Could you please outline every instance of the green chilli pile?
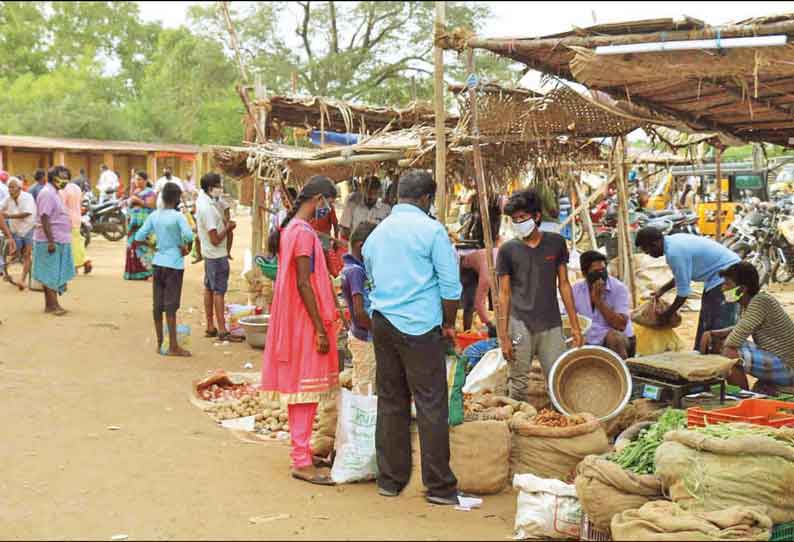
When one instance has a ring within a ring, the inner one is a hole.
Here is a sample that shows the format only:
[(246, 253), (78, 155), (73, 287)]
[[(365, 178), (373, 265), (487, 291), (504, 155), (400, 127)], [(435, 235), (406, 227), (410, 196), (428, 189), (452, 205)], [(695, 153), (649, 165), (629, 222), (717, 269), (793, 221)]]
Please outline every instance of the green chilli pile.
[(687, 424), (686, 411), (668, 408), (655, 424), (641, 431), (637, 439), (625, 446), (622, 450), (611, 455), (609, 459), (625, 469), (638, 474), (653, 474), (655, 470), (654, 458), (656, 450), (661, 444), (667, 432), (686, 428)]

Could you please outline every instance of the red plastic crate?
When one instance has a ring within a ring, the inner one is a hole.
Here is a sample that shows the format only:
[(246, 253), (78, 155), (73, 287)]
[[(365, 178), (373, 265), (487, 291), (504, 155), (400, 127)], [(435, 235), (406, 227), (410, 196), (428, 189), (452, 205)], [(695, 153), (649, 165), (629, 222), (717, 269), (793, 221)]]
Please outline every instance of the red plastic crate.
[(709, 424), (741, 422), (773, 427), (794, 426), (794, 403), (763, 399), (746, 399), (732, 407), (710, 410), (706, 410), (696, 407), (687, 409), (688, 426), (702, 426)]

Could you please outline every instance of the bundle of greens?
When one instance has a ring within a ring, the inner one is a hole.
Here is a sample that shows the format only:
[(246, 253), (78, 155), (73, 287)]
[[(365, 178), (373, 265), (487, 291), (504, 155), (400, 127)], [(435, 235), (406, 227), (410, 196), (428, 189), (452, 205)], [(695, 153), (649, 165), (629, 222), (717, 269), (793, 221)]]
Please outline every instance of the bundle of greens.
[(750, 436), (759, 436), (772, 438), (794, 447), (794, 428), (777, 428), (746, 423), (731, 423), (729, 424), (714, 424), (696, 428), (692, 428), (692, 430), (710, 437), (725, 439), (730, 439), (735, 437)]
[(665, 434), (670, 431), (686, 428), (687, 422), (686, 412), (682, 410), (667, 409), (657, 422), (641, 432), (637, 439), (625, 446), (621, 451), (610, 455), (609, 459), (625, 469), (638, 474), (653, 474), (655, 469), (654, 458), (656, 450), (663, 441)]

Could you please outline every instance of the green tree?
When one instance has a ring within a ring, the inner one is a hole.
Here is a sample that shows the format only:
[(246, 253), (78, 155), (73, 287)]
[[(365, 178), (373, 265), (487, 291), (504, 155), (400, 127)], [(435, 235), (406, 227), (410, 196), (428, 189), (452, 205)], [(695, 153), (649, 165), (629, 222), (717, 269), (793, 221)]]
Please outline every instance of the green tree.
[[(231, 16), (240, 38), (240, 44), (245, 63), (261, 73), (269, 91), (280, 93), (289, 92), (292, 74), (297, 74), (299, 90), (312, 94), (374, 103), (403, 105), (412, 99), (414, 84), (418, 99), (432, 99), (432, 42), (434, 11), (434, 2), (339, 2), (322, 2), (257, 2), (238, 9), (231, 3)], [(224, 18), (214, 6), (191, 6), (190, 20), (193, 31), (223, 42), (227, 50), (231, 51)], [(491, 11), (484, 4), (469, 2), (448, 2), (447, 17), (449, 27), (461, 26), (478, 30)], [(489, 55), (478, 64), (478, 72), (490, 79), (515, 82), (520, 75), (507, 63)], [(450, 82), (463, 80), (465, 70), (462, 61), (448, 54), (447, 78)], [(298, 24), (291, 33), (290, 21), (298, 14)]]
[(0, 2), (0, 75), (7, 78), (15, 78), (28, 73), (37, 75), (47, 72), (47, 51), (42, 39), (42, 33), (45, 23), (45, 19), (39, 4), (32, 2)]
[(131, 124), (139, 127), (141, 137), (179, 142), (239, 144), (242, 133), (241, 121), (243, 109), (234, 87), (236, 75), (235, 67), (225, 55), (221, 47), (217, 42), (191, 34), (185, 27), (173, 30), (163, 30), (160, 34), (156, 49), (139, 85), (140, 98), (130, 105), (127, 112)]

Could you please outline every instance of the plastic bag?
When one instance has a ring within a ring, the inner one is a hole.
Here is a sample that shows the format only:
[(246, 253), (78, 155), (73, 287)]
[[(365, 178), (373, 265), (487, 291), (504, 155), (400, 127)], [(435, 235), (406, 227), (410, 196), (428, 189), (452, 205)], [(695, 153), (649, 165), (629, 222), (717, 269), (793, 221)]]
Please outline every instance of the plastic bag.
[(465, 371), (466, 362), (463, 356), (459, 356), (454, 351), (447, 354), (447, 375), (449, 410), (448, 416), (449, 426), (461, 425), (464, 421), (464, 406), (462, 389), (466, 380)]
[[(178, 324), (176, 329), (177, 333), (177, 339), (178, 345), (184, 349), (189, 350), (191, 330), (190, 326), (186, 324)], [(161, 355), (166, 355), (170, 347), (170, 337), (168, 333), (166, 333), (160, 351)]]
[(338, 484), (376, 479), (377, 473), (377, 464), (375, 444), (375, 434), (377, 414), (377, 397), (373, 395), (364, 396), (355, 394), (345, 389), (341, 389), (338, 401), (338, 417), (335, 442), (336, 454), (331, 471), (331, 479)]
[(519, 474), (514, 476), (513, 487), (519, 490), (515, 523), (515, 539), (537, 538), (544, 539), (578, 539), (580, 534), (581, 509), (574, 486), (555, 479), (545, 479), (529, 474)]
[(227, 329), (231, 335), (243, 337), (245, 336), (245, 331), (242, 327), (239, 322), (240, 319), (245, 317), (254, 315), (256, 312), (256, 305), (227, 304), (225, 307), (225, 318)]
[(488, 389), (499, 395), (505, 395), (506, 382), (507, 378), (507, 364), (500, 349), (496, 348), (486, 353), (466, 378), (466, 382), (463, 388), (463, 393), (474, 393), (484, 391)]

